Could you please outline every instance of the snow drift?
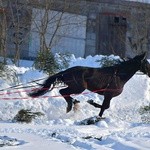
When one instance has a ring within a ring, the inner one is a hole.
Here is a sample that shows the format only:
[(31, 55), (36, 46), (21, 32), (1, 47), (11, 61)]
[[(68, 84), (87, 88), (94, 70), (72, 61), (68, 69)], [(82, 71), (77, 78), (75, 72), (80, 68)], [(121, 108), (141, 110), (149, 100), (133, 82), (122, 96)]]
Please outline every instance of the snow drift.
[[(103, 100), (103, 96), (88, 91), (87, 94), (82, 94), (74, 96), (76, 99), (80, 100), (80, 108), (75, 114), (73, 111), (67, 114), (65, 112), (66, 107), (66, 103), (64, 99), (59, 95), (58, 89), (55, 89), (50, 92), (46, 94), (46, 98), (39, 97), (34, 99), (27, 96), (28, 89), (21, 88), (18, 90), (14, 89), (10, 89), (6, 90), (0, 92), (1, 95), (0, 100), (0, 119), (2, 120), (0, 123), (0, 133), (7, 136), (12, 135), (22, 141), (24, 141), (24, 144), (20, 145), (20, 149), (26, 149), (27, 147), (32, 149), (36, 148), (34, 144), (40, 144), (40, 140), (34, 141), (34, 139), (30, 138), (31, 142), (26, 140), (29, 134), (34, 135), (35, 138), (39, 137), (51, 140), (51, 142), (58, 141), (58, 149), (63, 148), (70, 150), (71, 149), (84, 149), (88, 150), (95, 149), (99, 150), (100, 149), (108, 150), (113, 149), (122, 149), (127, 150), (131, 149), (134, 150), (138, 149), (147, 150), (150, 148), (150, 125), (142, 122), (141, 117), (139, 113), (139, 107), (150, 104), (150, 79), (145, 75), (140, 74), (142, 73), (137, 73), (127, 82), (121, 95), (112, 99), (111, 104), (109, 109), (105, 111), (104, 115), (106, 119), (97, 123), (98, 124), (87, 126), (78, 126), (77, 122), (81, 120), (89, 117), (98, 115), (100, 109), (96, 109), (87, 103), (87, 100), (92, 99), (101, 104)], [(17, 74), (19, 74), (19, 83), (23, 83), (25, 87), (30, 84), (26, 84), (33, 80), (43, 78), (47, 76), (41, 72), (39, 72), (31, 67), (32, 62), (22, 61), (22, 67), (18, 68), (14, 66), (10, 66), (15, 69)], [(12, 123), (10, 122), (20, 109), (30, 109), (33, 111), (39, 111), (45, 114), (44, 117), (38, 118), (31, 125)], [(79, 65), (86, 66), (96, 67), (100, 66), (99, 62), (96, 60), (100, 60), (103, 56), (98, 55), (94, 57), (90, 56), (85, 59), (72, 57), (72, 61), (70, 63), (70, 67)], [(5, 89), (12, 85), (12, 84), (1, 79), (1, 89)], [(50, 142), (49, 145), (46, 141), (45, 149), (50, 149)], [(71, 145), (67, 147), (61, 145), (61, 142)], [(25, 144), (29, 142), (34, 143), (29, 146)], [(113, 54), (110, 57), (114, 58)], [(59, 97), (52, 97), (57, 95)]]

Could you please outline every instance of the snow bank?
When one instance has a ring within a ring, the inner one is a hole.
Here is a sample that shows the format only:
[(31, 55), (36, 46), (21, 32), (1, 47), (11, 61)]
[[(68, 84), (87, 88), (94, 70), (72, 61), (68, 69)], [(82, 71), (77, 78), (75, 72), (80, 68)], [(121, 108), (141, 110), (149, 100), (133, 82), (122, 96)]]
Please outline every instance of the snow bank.
[[(58, 88), (46, 94), (50, 98), (41, 98), (41, 97), (33, 99), (27, 96), (26, 90), (28, 93), (29, 89), (25, 89), (15, 90), (10, 89), (3, 92), (1, 92), (0, 111), (0, 119), (5, 120), (12, 119), (17, 112), (21, 109), (30, 109), (34, 111), (40, 111), (46, 115), (44, 119), (49, 120), (60, 118), (66, 118), (83, 119), (88, 117), (93, 116), (98, 114), (99, 110), (92, 107), (86, 101), (92, 98), (98, 103), (102, 103), (103, 97), (88, 91), (89, 94), (82, 94), (75, 97), (80, 100), (81, 104), (80, 105), (80, 110), (77, 115), (72, 112), (68, 114), (65, 113), (66, 105), (65, 100), (61, 97), (51, 97), (54, 96), (59, 96)], [(105, 113), (105, 117), (115, 117), (127, 120), (132, 120), (136, 119), (136, 121), (140, 121), (140, 117), (138, 111), (140, 107), (149, 103), (150, 80), (145, 75), (137, 74), (125, 85), (124, 89), (122, 94), (117, 97), (113, 98), (111, 102), (111, 107)], [(44, 78), (47, 76), (41, 72), (39, 72), (31, 67), (22, 67), (18, 68), (13, 66), (19, 76), (19, 82), (23, 83), (24, 85), (29, 82), (40, 78)], [(89, 55), (86, 59), (82, 58), (78, 58), (72, 57), (70, 64), (70, 67), (79, 65), (84, 66), (98, 67), (101, 64), (96, 60), (100, 60), (105, 56), (97, 55), (93, 57)], [(1, 85), (1, 89), (8, 87), (4, 81)], [(111, 54), (110, 58), (114, 58), (119, 59)], [(21, 99), (14, 100), (15, 97), (19, 97)], [(9, 98), (9, 100), (4, 100), (1, 98)], [(21, 98), (27, 98), (29, 99), (24, 100)], [(30, 64), (28, 61), (26, 64)], [(12, 94), (6, 94), (10, 92)]]
[[(73, 111), (67, 114), (65, 113), (66, 109), (66, 102), (61, 96), (56, 98), (50, 96), (52, 96), (60, 95), (57, 88), (45, 95), (50, 97), (45, 98), (41, 98), (41, 97), (33, 99), (28, 97), (26, 93), (28, 89), (19, 89), (19, 92), (15, 90), (9, 89), (0, 92), (1, 96), (0, 99), (0, 119), (4, 121), (0, 121), (0, 133), (9, 137), (11, 135), (16, 138), (17, 138), (25, 143), (19, 147), (19, 148), (24, 149), (28, 148), (33, 149), (35, 148), (40, 149), (34, 145), (42, 145), (41, 140), (45, 143), (45, 149), (53, 149), (52, 145), (56, 142), (58, 142), (58, 147), (55, 149), (60, 149), (60, 146), (64, 150), (76, 149), (80, 150), (81, 149), (89, 150), (93, 149), (97, 150), (101, 149), (104, 150), (108, 150), (112, 149), (116, 150), (125, 149), (123, 150), (135, 149), (133, 150), (139, 149), (146, 150), (150, 149), (150, 125), (142, 123), (141, 118), (139, 114), (139, 108), (150, 103), (150, 79), (145, 75), (137, 73), (127, 82), (121, 95), (112, 99), (110, 108), (105, 111), (104, 115), (106, 119), (100, 122), (95, 125), (85, 126), (80, 126), (76, 124), (76, 122), (89, 117), (95, 116), (99, 113), (99, 109), (96, 109), (87, 103), (86, 101), (92, 98), (97, 102), (101, 104), (103, 100), (103, 96), (94, 93), (90, 93), (85, 95), (82, 94), (75, 97), (80, 101), (80, 109), (75, 114)], [(18, 75), (19, 73), (19, 78), (18, 82), (24, 86), (30, 84), (25, 84), (33, 80), (47, 77), (46, 75), (32, 68), (29, 62), (22, 63), (22, 67), (18, 68), (14, 67)], [(19, 124), (10, 122), (12, 119), (20, 109), (30, 109), (33, 111), (39, 111), (45, 114), (45, 116), (35, 120), (32, 124)], [(79, 65), (86, 66), (97, 67), (101, 65), (96, 60), (100, 60), (103, 56), (98, 55), (93, 57), (89, 55), (86, 59), (82, 58), (77, 58), (73, 57), (70, 63), (70, 67)], [(0, 79), (1, 89), (7, 88), (11, 85), (7, 82)], [(12, 99), (16, 97), (20, 98), (14, 101), (14, 99)], [(67, 146), (62, 145), (62, 142), (67, 144)], [(51, 140), (48, 142), (44, 140), (44, 139)], [(8, 98), (7, 100), (3, 100), (3, 98)], [(33, 143), (28, 145), (26, 143)]]

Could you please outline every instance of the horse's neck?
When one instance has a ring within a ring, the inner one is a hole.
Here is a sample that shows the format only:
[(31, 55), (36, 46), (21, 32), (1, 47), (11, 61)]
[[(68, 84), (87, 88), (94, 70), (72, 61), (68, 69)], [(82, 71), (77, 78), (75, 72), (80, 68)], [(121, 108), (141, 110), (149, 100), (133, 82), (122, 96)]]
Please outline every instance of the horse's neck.
[(132, 66), (134, 67), (130, 66), (126, 66), (125, 69), (123, 66), (118, 73), (121, 79), (125, 82), (126, 82), (139, 70), (139, 66)]

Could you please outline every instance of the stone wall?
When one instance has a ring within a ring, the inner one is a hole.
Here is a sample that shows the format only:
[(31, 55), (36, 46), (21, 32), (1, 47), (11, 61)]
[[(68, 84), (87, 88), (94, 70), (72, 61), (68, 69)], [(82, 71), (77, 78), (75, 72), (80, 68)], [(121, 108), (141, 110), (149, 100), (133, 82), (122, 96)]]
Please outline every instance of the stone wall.
[[(105, 36), (100, 36), (103, 34), (105, 35), (107, 31), (107, 39), (104, 40), (109, 42), (106, 43), (108, 50), (106, 49), (104, 54), (108, 55), (114, 52), (109, 50), (110, 47), (116, 51), (114, 54), (118, 55), (118, 54), (123, 56), (121, 57), (128, 56), (134, 56), (134, 55), (142, 52), (143, 51), (147, 51), (149, 54), (150, 48), (150, 40), (149, 36), (150, 34), (149, 29), (150, 25), (149, 22), (147, 22), (144, 33), (147, 31), (148, 35), (145, 36), (141, 34), (135, 33), (136, 26), (138, 26), (138, 32), (142, 31), (140, 27), (140, 22), (136, 21), (139, 19), (133, 19), (136, 15), (137, 17), (139, 11), (143, 13), (149, 14), (150, 10), (150, 5), (141, 3), (121, 0), (54, 0), (49, 0), (50, 4), (50, 8), (53, 10), (61, 11), (65, 11), (71, 13), (79, 14), (82, 15), (87, 16), (86, 36), (85, 53), (85, 57), (89, 55), (101, 54), (104, 50), (99, 44)], [(127, 29), (123, 28), (124, 32), (124, 35), (122, 39), (117, 40), (114, 38), (118, 38), (117, 33), (112, 33), (115, 32), (114, 28), (110, 28), (110, 26), (106, 28), (110, 23), (110, 19), (115, 19), (115, 17), (121, 18), (125, 18), (126, 24), (126, 28)], [(44, 7), (46, 0), (18, 0), (18, 4), (21, 5), (27, 4), (25, 5), (36, 8), (40, 8)], [(104, 17), (105, 23), (101, 20), (100, 16), (101, 14), (105, 14), (105, 18)], [(104, 30), (100, 30), (100, 26), (103, 26)], [(28, 49), (26, 49), (26, 54), (22, 54), (27, 56), (28, 50)], [(122, 47), (122, 49), (117, 47), (120, 45), (119, 47)], [(141, 42), (143, 43), (141, 44), (137, 44)], [(15, 1), (17, 0), (13, 0), (11, 2)], [(120, 50), (115, 50), (117, 48)], [(107, 19), (106, 18), (110, 18), (106, 21)], [(131, 40), (132, 42), (132, 47), (131, 44)], [(114, 35), (113, 37), (111, 36)], [(28, 47), (27, 45), (26, 48)]]

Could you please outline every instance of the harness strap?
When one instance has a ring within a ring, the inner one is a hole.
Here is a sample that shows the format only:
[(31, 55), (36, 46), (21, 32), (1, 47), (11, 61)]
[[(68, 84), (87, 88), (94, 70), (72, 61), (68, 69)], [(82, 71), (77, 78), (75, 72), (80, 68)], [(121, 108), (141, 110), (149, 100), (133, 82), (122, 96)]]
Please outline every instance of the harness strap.
[(107, 89), (112, 81), (113, 81), (113, 77), (116, 77), (117, 73), (117, 69), (115, 69), (114, 74), (112, 74), (111, 78), (107, 85), (105, 89)]

